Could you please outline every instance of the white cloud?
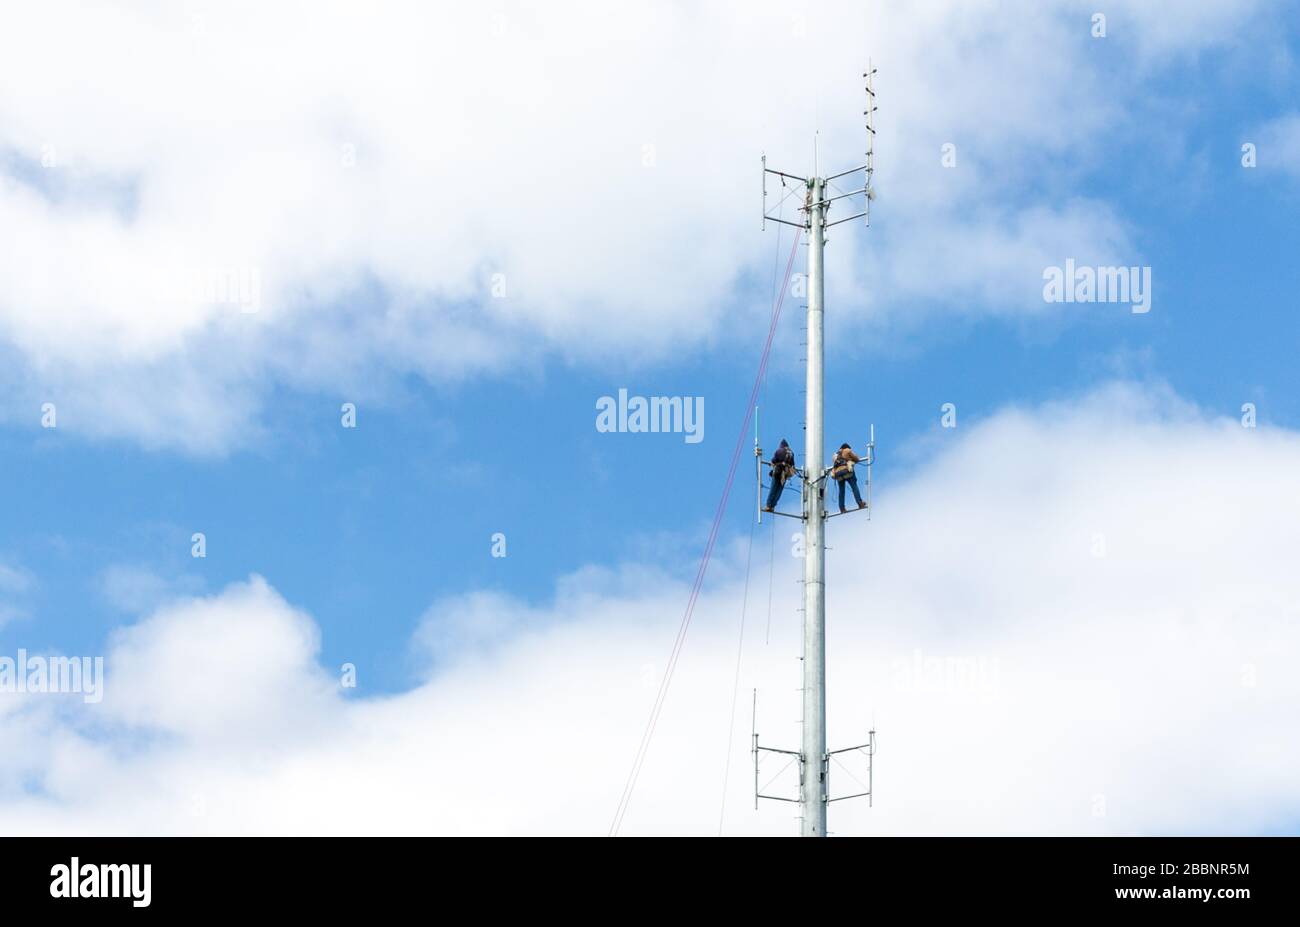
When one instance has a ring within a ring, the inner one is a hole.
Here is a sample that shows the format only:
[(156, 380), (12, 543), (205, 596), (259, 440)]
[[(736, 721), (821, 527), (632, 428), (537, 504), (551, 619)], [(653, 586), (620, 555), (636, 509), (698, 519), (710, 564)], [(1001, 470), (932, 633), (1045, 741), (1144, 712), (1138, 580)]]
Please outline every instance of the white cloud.
[[(808, 167), (813, 130), (820, 127), (823, 164), (850, 164), (862, 149), (860, 67), (871, 54), (880, 68), (879, 222), (870, 240), (842, 225), (831, 252), (842, 305), (873, 299), (929, 299), (967, 312), (1031, 309), (1041, 267), (1070, 255), (1086, 263), (1136, 262), (1124, 223), (1102, 202), (1082, 196), (1076, 178), (1106, 155), (1100, 143), (1132, 117), (1116, 104), (1146, 71), (1092, 67), (1087, 18), (1071, 4), (1025, 4), (1011, 12), (995, 2), (896, 6), (748, 4), (742, 17), (730, 5), (572, 4), (542, 12), (520, 4), (436, 9), (425, 4), (180, 7), (169, 4), (130, 9), (37, 5), (14, 11), (0, 40), (0, 81), (16, 90), (0, 99), (0, 248), (0, 340), (9, 355), (5, 387), (23, 404), (60, 401), (61, 427), (213, 453), (253, 438), (266, 385), (382, 392), (385, 376), (413, 372), (438, 382), (556, 354), (582, 362), (634, 362), (709, 343), (736, 314), (737, 286), (750, 272), (765, 277), (771, 245), (757, 232), (757, 154), (798, 173)], [(1179, 4), (1177, 16), (1135, 18), (1113, 41), (1140, 41), (1145, 67), (1227, 42), (1252, 5)], [(939, 168), (939, 145), (957, 143), (960, 168)], [(506, 299), (491, 298), (492, 274), (505, 273)], [(1191, 24), (1171, 32), (1165, 18)]]
[(1300, 179), (1300, 113), (1293, 113), (1280, 116), (1268, 122), (1258, 131), (1258, 163), (1261, 169), (1282, 171)]
[(23, 568), (0, 562), (0, 624), (26, 616), (27, 610), (25, 599), (34, 584), (33, 578), (29, 572)]
[(7, 592), (24, 592), (29, 589), (32, 583), (32, 577), (27, 571), (20, 568), (0, 563), (0, 590)]
[[(942, 436), (950, 444), (901, 485), (879, 487), (874, 520), (831, 523), (829, 619), (830, 740), (855, 744), (873, 721), (880, 732), (875, 808), (848, 801), (834, 806), (831, 829), (843, 833), (1251, 833), (1292, 826), (1299, 811), (1300, 746), (1285, 734), (1300, 707), (1300, 681), (1292, 670), (1300, 640), (1300, 578), (1293, 568), (1300, 504), (1293, 490), (1300, 436), (1205, 416), (1164, 391), (1117, 385), (1074, 402), (1007, 411)], [(647, 568), (590, 572), (562, 584), (547, 608), (487, 595), (447, 601), (432, 611), (422, 636), (437, 649), (437, 668), (425, 683), (399, 696), (373, 697), (342, 693), (318, 662), (317, 628), (258, 577), (213, 597), (172, 605), (113, 637), (102, 704), (58, 707), (38, 697), (0, 702), (0, 729), (10, 748), (0, 760), (0, 826), (7, 832), (605, 833), (649, 707), (687, 589)], [(723, 562), (700, 605), (624, 831), (712, 833), (718, 816), (740, 596), (734, 563)], [(750, 605), (726, 819), (729, 832), (790, 833), (789, 805), (752, 811), (746, 718), (749, 689), (759, 687), (759, 732), (772, 746), (797, 743), (798, 628), (793, 602), (797, 561), (782, 556), (770, 644), (764, 645), (766, 584), (759, 579)], [(973, 677), (942, 669), (955, 659), (981, 670)]]
[(172, 580), (144, 566), (124, 563), (112, 565), (102, 570), (98, 578), (99, 592), (109, 604), (119, 611), (138, 614), (154, 610), (165, 602), (180, 597), (185, 593), (193, 594), (201, 590), (203, 584), (198, 576), (188, 575)]

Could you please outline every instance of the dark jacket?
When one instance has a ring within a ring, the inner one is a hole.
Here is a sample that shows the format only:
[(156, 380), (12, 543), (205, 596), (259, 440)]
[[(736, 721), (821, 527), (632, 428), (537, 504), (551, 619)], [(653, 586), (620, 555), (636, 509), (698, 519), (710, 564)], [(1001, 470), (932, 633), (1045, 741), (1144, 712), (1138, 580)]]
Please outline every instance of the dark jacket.
[(794, 453), (789, 447), (787, 442), (782, 441), (780, 446), (773, 455), (771, 476), (787, 479), (794, 474), (796, 465)]

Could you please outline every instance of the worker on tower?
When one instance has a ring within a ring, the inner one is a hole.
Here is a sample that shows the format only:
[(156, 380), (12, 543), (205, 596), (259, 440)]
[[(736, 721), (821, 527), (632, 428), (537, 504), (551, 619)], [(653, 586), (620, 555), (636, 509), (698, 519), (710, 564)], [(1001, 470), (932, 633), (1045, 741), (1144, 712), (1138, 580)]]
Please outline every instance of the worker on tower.
[(859, 489), (858, 480), (854, 470), (854, 465), (861, 460), (853, 451), (848, 443), (844, 443), (836, 453), (833, 460), (831, 476), (839, 483), (839, 513), (845, 513), (845, 489), (847, 484), (851, 487), (859, 509), (864, 508), (866, 504), (862, 499)]
[(768, 512), (774, 512), (775, 507), (782, 493), (786, 480), (795, 473), (795, 457), (786, 440), (782, 439), (779, 447), (773, 455), (771, 469), (769, 473), (771, 480), (771, 486), (764, 510)]

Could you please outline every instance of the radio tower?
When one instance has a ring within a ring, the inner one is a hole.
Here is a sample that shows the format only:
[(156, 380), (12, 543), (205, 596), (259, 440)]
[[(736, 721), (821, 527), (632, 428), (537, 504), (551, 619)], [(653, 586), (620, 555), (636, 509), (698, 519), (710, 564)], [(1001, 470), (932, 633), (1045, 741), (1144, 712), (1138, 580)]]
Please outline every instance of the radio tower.
[[(802, 744), (799, 752), (760, 747), (756, 731), (753, 735), (757, 798), (792, 799), (759, 793), (758, 767), (760, 752), (794, 755), (799, 759), (801, 836), (825, 837), (829, 802), (870, 795), (870, 784), (864, 792), (832, 798), (829, 792), (829, 763), (835, 754), (862, 750), (870, 764), (874, 749), (874, 730), (865, 744), (828, 753), (826, 747), (825, 644), (825, 523), (828, 518), (825, 495), (829, 471), (824, 465), (824, 263), (825, 231), (835, 225), (863, 218), (869, 226), (869, 206), (872, 199), (875, 95), (873, 88), (874, 67), (863, 74), (867, 97), (866, 122), (868, 143), (865, 164), (830, 176), (805, 178), (768, 168), (763, 157), (763, 220), (793, 225), (808, 235), (806, 440), (801, 478), (801, 515), (804, 526), (804, 582)], [(783, 189), (804, 189), (803, 222), (793, 222), (770, 215), (767, 206), (767, 175), (779, 176)], [(862, 196), (862, 211), (834, 221), (826, 219), (833, 203)], [(839, 194), (832, 182), (861, 173), (864, 177), (862, 188)], [(870, 465), (874, 456), (874, 428), (866, 454), (868, 503), (870, 499)], [(755, 448), (761, 480), (762, 450)]]

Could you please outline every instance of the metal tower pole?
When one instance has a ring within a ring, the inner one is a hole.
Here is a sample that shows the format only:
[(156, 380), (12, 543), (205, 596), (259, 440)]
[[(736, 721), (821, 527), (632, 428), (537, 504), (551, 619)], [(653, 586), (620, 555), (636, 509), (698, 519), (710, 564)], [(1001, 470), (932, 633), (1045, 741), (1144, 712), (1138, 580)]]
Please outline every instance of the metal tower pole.
[[(873, 198), (875, 93), (872, 85), (875, 69), (870, 67), (863, 76), (869, 105), (865, 113), (868, 144), (865, 163), (849, 170), (809, 179), (770, 168), (763, 156), (763, 220), (795, 226), (808, 235), (807, 346), (804, 472), (803, 476), (804, 570), (802, 726), (800, 751), (761, 746), (755, 726), (753, 745), (757, 797), (792, 802), (790, 796), (761, 794), (757, 784), (760, 759), (771, 754), (797, 756), (800, 762), (799, 799), (802, 837), (825, 837), (829, 802), (871, 796), (870, 780), (866, 792), (830, 797), (828, 764), (832, 755), (858, 751), (867, 757), (869, 778), (875, 749), (874, 728), (865, 744), (828, 752), (826, 743), (825, 638), (825, 540), (827, 473), (824, 463), (824, 239), (826, 228), (857, 219), (869, 220), (870, 203)], [(803, 221), (795, 222), (770, 213), (767, 203), (767, 175), (777, 176), (785, 193), (778, 202), (777, 209), (803, 185), (806, 197)], [(825, 219), (831, 202), (863, 195), (862, 211), (830, 222)], [(862, 188), (843, 192), (832, 186), (834, 181), (861, 172), (864, 176)], [(875, 447), (873, 426), (867, 448), (867, 513), (870, 518), (870, 469)], [(814, 175), (820, 171), (814, 152)], [(827, 197), (827, 188), (835, 189), (836, 195)]]
[(807, 490), (805, 494), (803, 700), (802, 746), (803, 770), (801, 789), (802, 837), (825, 837), (827, 814), (827, 770), (825, 708), (825, 583), (824, 540), (825, 482), (823, 478), (824, 429), (823, 310), (824, 288), (824, 181), (815, 177), (810, 182), (809, 224), (807, 338), (806, 439), (804, 462)]

